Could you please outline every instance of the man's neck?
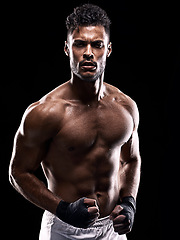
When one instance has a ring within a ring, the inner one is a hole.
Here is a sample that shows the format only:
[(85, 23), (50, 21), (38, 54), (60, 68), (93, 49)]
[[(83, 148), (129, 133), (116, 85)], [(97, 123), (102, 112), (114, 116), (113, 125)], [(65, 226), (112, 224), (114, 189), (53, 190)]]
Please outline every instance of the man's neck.
[(75, 75), (73, 73), (70, 81), (73, 90), (75, 94), (78, 98), (80, 100), (84, 103), (89, 105), (94, 104), (98, 104), (99, 101), (104, 97), (105, 87), (103, 82), (104, 76), (104, 72), (101, 77), (94, 81), (88, 81), (82, 80)]

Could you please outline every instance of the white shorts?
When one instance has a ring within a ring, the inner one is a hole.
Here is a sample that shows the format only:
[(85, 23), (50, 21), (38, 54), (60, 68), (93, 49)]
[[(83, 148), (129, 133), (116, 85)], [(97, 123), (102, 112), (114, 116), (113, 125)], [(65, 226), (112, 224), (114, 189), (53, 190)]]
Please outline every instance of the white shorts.
[(118, 233), (114, 232), (113, 224), (111, 220), (110, 221), (109, 216), (99, 219), (90, 227), (86, 229), (81, 228), (77, 228), (62, 221), (57, 217), (53, 214), (47, 211), (45, 211), (43, 215), (41, 226), (40, 234), (39, 236), (39, 240), (67, 240), (81, 239), (92, 240), (96, 239), (101, 240), (99, 239), (116, 240), (127, 240), (126, 235), (119, 235)]

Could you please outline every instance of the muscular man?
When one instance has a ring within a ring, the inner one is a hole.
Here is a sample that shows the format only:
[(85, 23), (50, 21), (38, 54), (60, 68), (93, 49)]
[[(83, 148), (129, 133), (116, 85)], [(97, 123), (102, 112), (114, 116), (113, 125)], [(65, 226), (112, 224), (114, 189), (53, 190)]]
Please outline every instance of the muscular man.
[[(115, 87), (103, 82), (106, 58), (110, 56), (112, 48), (109, 38), (110, 21), (105, 11), (94, 5), (86, 4), (75, 9), (73, 13), (66, 19), (67, 33), (67, 39), (64, 50), (69, 59), (72, 76), (70, 80), (61, 85), (27, 108), (15, 137), (14, 146), (10, 167), (10, 181), (17, 191), (34, 204), (45, 210), (43, 217), (40, 235), (40, 240), (79, 239), (126, 239), (126, 235), (132, 228), (136, 206), (136, 199), (140, 177), (140, 158), (137, 128), (139, 120), (137, 107), (134, 101)], [(47, 180), (47, 186), (35, 176), (35, 172), (41, 163)]]

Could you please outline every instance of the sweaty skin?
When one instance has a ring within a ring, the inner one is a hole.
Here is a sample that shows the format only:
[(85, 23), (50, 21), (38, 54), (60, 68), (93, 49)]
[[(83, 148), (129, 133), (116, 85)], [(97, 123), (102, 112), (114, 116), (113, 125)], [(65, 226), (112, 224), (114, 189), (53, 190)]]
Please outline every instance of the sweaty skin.
[[(103, 82), (103, 65), (110, 50), (108, 47), (108, 41), (102, 26), (97, 26), (93, 27), (82, 27), (77, 31), (74, 32), (65, 46), (65, 52), (70, 58), (72, 72), (72, 76), (71, 80), (61, 85), (38, 101), (29, 106), (24, 115), (21, 123), (15, 137), (14, 146), (10, 168), (10, 180), (14, 187), (26, 198), (38, 206), (55, 214), (58, 203), (62, 199), (68, 202), (73, 202), (85, 196), (90, 207), (89, 211), (95, 214), (99, 211), (100, 217), (104, 217), (112, 214), (112, 219), (116, 217), (121, 212), (116, 207), (120, 199), (126, 196), (132, 196), (136, 198), (139, 184), (140, 172), (140, 160), (138, 136), (137, 132), (139, 121), (139, 116), (137, 107), (134, 101), (116, 88), (108, 84)], [(48, 187), (35, 176), (35, 172), (41, 164), (47, 179)], [(96, 69), (89, 67), (80, 67), (80, 62), (87, 58), (91, 53), (93, 61), (96, 63)], [(104, 43), (103, 49), (96, 47), (94, 51), (92, 43), (98, 39)], [(77, 51), (77, 39), (83, 41), (84, 46)], [(81, 49), (86, 47), (86, 53)], [(94, 77), (96, 74), (96, 81)]]

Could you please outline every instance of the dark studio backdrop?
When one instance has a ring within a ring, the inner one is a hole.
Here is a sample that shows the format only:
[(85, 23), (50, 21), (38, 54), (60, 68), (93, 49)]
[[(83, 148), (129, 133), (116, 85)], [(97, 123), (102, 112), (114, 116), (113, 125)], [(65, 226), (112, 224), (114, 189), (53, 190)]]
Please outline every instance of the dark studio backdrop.
[[(128, 240), (149, 239), (161, 239), (164, 233), (166, 237), (170, 235), (172, 240), (177, 226), (178, 186), (178, 146), (178, 123), (179, 113), (177, 96), (178, 92), (179, 68), (178, 15), (177, 6), (172, 3), (151, 2), (138, 5), (127, 1), (89, 1), (98, 5), (105, 9), (112, 20), (111, 33), (111, 40), (113, 44), (113, 51), (111, 56), (107, 61), (105, 76), (105, 81), (117, 87), (136, 101), (140, 112), (140, 124), (139, 128), (140, 146), (142, 161), (142, 176), (137, 201), (137, 211), (133, 230), (128, 236)], [(12, 188), (8, 181), (8, 167), (11, 155), (14, 135), (19, 125), (23, 113), (28, 106), (59, 85), (70, 79), (69, 61), (63, 52), (64, 42), (66, 38), (65, 17), (71, 13), (74, 7), (88, 1), (77, 1), (73, 3), (64, 2), (62, 6), (53, 3), (31, 4), (15, 4), (4, 6), (4, 21), (5, 39), (4, 48), (5, 52), (3, 69), (5, 73), (2, 81), (3, 85), (1, 96), (2, 111), (1, 120), (1, 155), (0, 167), (1, 195), (2, 209), (5, 213), (3, 220), (6, 239), (16, 239), (37, 240), (43, 211), (27, 201)], [(40, 169), (37, 174), (40, 179), (45, 180)]]

